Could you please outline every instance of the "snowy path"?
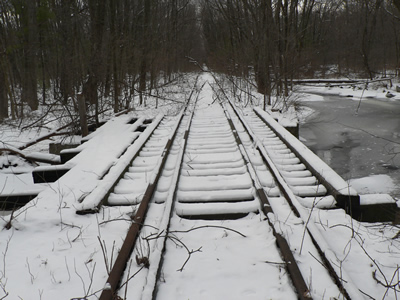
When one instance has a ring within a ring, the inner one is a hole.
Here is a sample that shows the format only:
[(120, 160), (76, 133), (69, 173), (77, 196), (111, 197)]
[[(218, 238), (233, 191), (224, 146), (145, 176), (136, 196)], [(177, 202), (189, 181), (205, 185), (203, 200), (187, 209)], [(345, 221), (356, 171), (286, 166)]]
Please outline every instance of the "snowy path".
[[(161, 201), (162, 197), (155, 197), (155, 203), (151, 204), (149, 211), (151, 218), (147, 218), (141, 237), (135, 248), (136, 260), (142, 262), (143, 258), (151, 265), (148, 272), (142, 270), (144, 264), (130, 265), (122, 282), (126, 282), (131, 274), (140, 273), (129, 281), (129, 286), (120, 292), (120, 297), (150, 299), (156, 290), (158, 299), (185, 298), (206, 299), (258, 299), (263, 294), (278, 299), (297, 299), (299, 294), (293, 289), (286, 288), (291, 285), (291, 279), (288, 273), (284, 272), (286, 263), (276, 243), (276, 231), (279, 231), (281, 238), (287, 237), (299, 243), (304, 229), (302, 221), (294, 216), (284, 199), (258, 153), (251, 148), (252, 144), (243, 127), (239, 130), (241, 138), (235, 135), (236, 130), (232, 131), (229, 114), (220, 104), (213, 101), (211, 86), (207, 83), (201, 93), (191, 121), (182, 122), (184, 127), (189, 122), (188, 134), (185, 140), (183, 157), (178, 171), (177, 186), (170, 189), (168, 199), (175, 199), (175, 202)], [(295, 254), (297, 260), (301, 261), (300, 268), (310, 287), (311, 282), (317, 283), (310, 295), (316, 299), (324, 296), (338, 297), (341, 293), (322, 266), (313, 257), (323, 260), (307, 234), (304, 238), (304, 252), (308, 253), (308, 259), (295, 247), (289, 250)], [(275, 213), (267, 218), (263, 213), (257, 189), (264, 190), (271, 200)], [(277, 228), (273, 228), (269, 218), (275, 222), (284, 222)], [(163, 183), (156, 189), (165, 193), (167, 184)], [(169, 179), (174, 168), (167, 168), (164, 172)], [(179, 152), (180, 142), (176, 142), (174, 153)], [(175, 166), (179, 166), (178, 155), (173, 158)], [(239, 118), (235, 118), (236, 127), (240, 126)], [(167, 206), (173, 204), (173, 210)], [(186, 252), (187, 259), (182, 259)], [(179, 136), (183, 136), (182, 129)]]
[[(165, 251), (157, 285), (157, 299), (259, 299), (260, 294), (269, 295), (273, 298), (286, 299), (297, 299), (295, 292), (287, 287), (291, 280), (284, 270), (284, 263), (275, 244), (275, 239), (268, 224), (259, 213), (260, 206), (251, 177), (247, 170), (246, 165), (220, 104), (213, 103), (211, 88), (207, 83), (203, 89), (193, 116), (180, 169), (179, 183), (175, 191), (176, 201), (170, 222), (165, 247)], [(134, 281), (127, 295), (139, 295)], [(186, 255), (191, 256), (185, 265)], [(142, 299), (148, 299), (145, 292)]]
[[(248, 110), (238, 115), (229, 104), (216, 102), (213, 88), (214, 78), (205, 72), (200, 76), (195, 95), (196, 101), (191, 102), (186, 111), (177, 116), (158, 118), (153, 133), (141, 134), (123, 153), (118, 145), (112, 154), (120, 157), (102, 177), (96, 174), (89, 192), (83, 191), (85, 174), (91, 174), (86, 167), (74, 168), (61, 180), (52, 184), (26, 207), (16, 212), (10, 230), (0, 230), (0, 252), (3, 256), (0, 265), (0, 298), (8, 293), (10, 299), (111, 299), (99, 295), (109, 287), (105, 284), (118, 261), (117, 255), (122, 252), (128, 232), (133, 227), (141, 227), (118, 290), (118, 296), (125, 299), (296, 299), (309, 296), (315, 299), (346, 299), (390, 298), (395, 295), (400, 245), (393, 237), (396, 232), (378, 227), (369, 227), (352, 219), (342, 210), (323, 210), (309, 204), (316, 190), (327, 192), (288, 149)], [(279, 238), (285, 239), (289, 250), (300, 271), (309, 293), (301, 296), (295, 290), (287, 262), (277, 244)], [(328, 261), (348, 294), (343, 295), (326, 270)], [(146, 219), (138, 219), (139, 212), (148, 199)], [(70, 184), (68, 190), (62, 185), (68, 178), (72, 182), (83, 181), (75, 187)], [(109, 159), (96, 166), (98, 171), (104, 169)], [(0, 218), (2, 228), (8, 223), (8, 217)], [(154, 194), (143, 196), (152, 185)], [(86, 209), (94, 214), (76, 215)], [(81, 154), (88, 158), (91, 153), (85, 150)], [(105, 135), (92, 138), (105, 141)]]

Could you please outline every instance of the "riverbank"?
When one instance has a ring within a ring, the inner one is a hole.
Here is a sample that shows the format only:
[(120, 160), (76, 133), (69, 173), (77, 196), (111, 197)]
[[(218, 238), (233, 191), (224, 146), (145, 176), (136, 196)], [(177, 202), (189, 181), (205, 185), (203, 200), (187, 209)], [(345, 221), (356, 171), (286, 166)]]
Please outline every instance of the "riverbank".
[[(321, 86), (315, 87), (301, 87), (300, 108), (299, 120), (300, 124), (300, 138), (305, 144), (351, 184), (360, 194), (379, 193), (387, 193), (396, 199), (400, 199), (400, 94), (393, 89), (387, 91), (382, 87), (363, 91), (358, 88)], [(393, 97), (385, 97), (388, 91)]]

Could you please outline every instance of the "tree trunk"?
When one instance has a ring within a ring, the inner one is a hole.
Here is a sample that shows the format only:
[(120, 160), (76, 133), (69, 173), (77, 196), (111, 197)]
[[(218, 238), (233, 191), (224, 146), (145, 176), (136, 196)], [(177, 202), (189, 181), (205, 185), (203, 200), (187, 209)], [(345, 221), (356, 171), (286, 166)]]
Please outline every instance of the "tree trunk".
[(373, 79), (373, 73), (370, 62), (370, 57), (371, 49), (373, 41), (373, 33), (375, 29), (377, 20), (378, 13), (383, 2), (383, 0), (376, 0), (374, 7), (373, 7), (370, 12), (368, 6), (366, 2), (365, 9), (365, 25), (362, 38), (362, 44), (361, 49), (364, 66), (371, 80)]
[(116, 23), (118, 15), (118, 10), (115, 1), (109, 1), (110, 17), (110, 30), (111, 36), (110, 41), (111, 59), (112, 73), (113, 87), (114, 111), (116, 114), (119, 110), (119, 93), (118, 70), (118, 66), (117, 53), (119, 38), (119, 32)]
[(1, 57), (0, 59), (0, 121), (6, 118), (8, 118), (8, 104), (7, 93), (8, 87), (7, 89), (6, 75), (4, 66), (1, 62)]
[(60, 13), (58, 25), (58, 30), (60, 37), (60, 42), (58, 43), (57, 52), (60, 48), (60, 60), (59, 81), (59, 87), (64, 104), (68, 104), (68, 99), (74, 95), (74, 87), (73, 78), (78, 75), (73, 73), (74, 60), (73, 57), (75, 51), (74, 44), (77, 38), (74, 34), (74, 30), (71, 15), (73, 11), (67, 1), (60, 1)]
[(79, 110), (80, 121), (81, 133), (82, 137), (87, 136), (88, 134), (87, 116), (86, 111), (86, 107), (85, 98), (83, 94), (78, 94), (77, 97), (78, 104)]
[(27, 103), (32, 110), (36, 110), (38, 108), (37, 85), (36, 50), (37, 33), (36, 10), (35, 1), (26, 1), (26, 6), (22, 6), (21, 19), (22, 24), (22, 28), (24, 35), (24, 44), (23, 48), (24, 54), (24, 69), (22, 79), (22, 85), (21, 98), (22, 102)]
[(103, 54), (102, 48), (102, 44), (104, 32), (105, 24), (106, 12), (105, 14), (106, 1), (88, 0), (91, 22), (91, 50), (88, 74), (88, 78), (84, 86), (83, 90), (85, 99), (90, 103), (95, 105), (95, 119), (97, 126), (99, 123), (99, 118), (98, 114), (99, 110), (99, 106), (98, 87), (100, 82), (101, 74), (101, 66), (103, 66), (102, 62), (105, 58)]
[(151, 40), (150, 33), (150, 20), (151, 4), (151, 0), (144, 0), (144, 13), (143, 28), (142, 55), (140, 68), (139, 81), (140, 102), (140, 106), (144, 104), (143, 94), (146, 89), (146, 77), (148, 69), (148, 62), (150, 47), (150, 38)]

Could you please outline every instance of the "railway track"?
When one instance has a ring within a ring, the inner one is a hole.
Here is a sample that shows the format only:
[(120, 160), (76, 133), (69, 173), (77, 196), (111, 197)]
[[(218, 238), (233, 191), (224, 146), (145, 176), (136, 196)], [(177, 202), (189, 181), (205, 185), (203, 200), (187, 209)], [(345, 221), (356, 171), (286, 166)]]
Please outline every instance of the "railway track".
[(164, 117), (151, 130), (141, 148), (121, 172), (117, 179), (97, 202), (92, 199), (84, 200), (77, 213), (96, 212), (101, 205), (118, 206), (132, 206), (132, 224), (109, 274), (100, 299), (187, 299), (225, 299), (229, 296), (238, 299), (258, 298), (260, 294), (277, 299), (320, 299), (324, 298), (361, 299), (361, 295), (328, 246), (320, 232), (308, 219), (309, 214), (298, 202), (333, 201), (334, 196), (285, 144), (273, 130), (269, 129), (260, 115), (252, 111), (238, 111), (230, 102), (220, 103), (213, 98), (213, 77), (206, 76), (208, 81), (193, 94), (185, 110), (175, 117)]

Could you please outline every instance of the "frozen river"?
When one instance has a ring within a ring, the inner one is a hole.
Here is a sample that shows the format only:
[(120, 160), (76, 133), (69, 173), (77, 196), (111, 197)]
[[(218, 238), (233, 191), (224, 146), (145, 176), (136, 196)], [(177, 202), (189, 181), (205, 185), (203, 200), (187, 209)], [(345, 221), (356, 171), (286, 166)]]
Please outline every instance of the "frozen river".
[[(323, 96), (324, 101), (306, 102), (300, 103), (304, 106), (313, 109), (314, 113), (307, 117), (300, 127), (300, 137), (303, 142), (346, 180), (351, 179), (369, 177), (373, 175), (388, 175), (386, 176), (374, 176), (371, 178), (379, 178), (380, 182), (378, 185), (384, 190), (386, 186), (393, 186), (387, 192), (393, 196), (400, 197), (400, 102), (371, 99), (364, 100), (360, 103), (352, 98), (332, 96)], [(383, 181), (391, 181), (390, 177), (393, 181), (389, 183)]]

